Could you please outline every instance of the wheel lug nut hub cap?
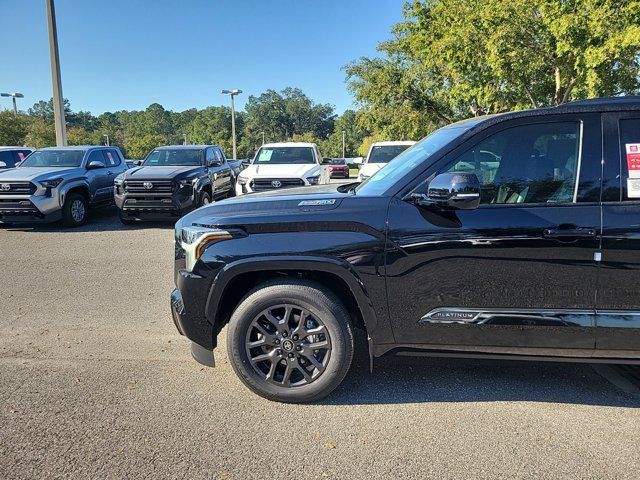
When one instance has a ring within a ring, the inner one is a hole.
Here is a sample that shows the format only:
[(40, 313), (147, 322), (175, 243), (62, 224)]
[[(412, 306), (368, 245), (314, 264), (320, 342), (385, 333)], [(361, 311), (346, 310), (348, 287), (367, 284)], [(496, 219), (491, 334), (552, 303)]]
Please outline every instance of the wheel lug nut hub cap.
[(282, 347), (285, 351), (290, 352), (294, 350), (295, 346), (293, 342), (293, 341), (287, 339), (282, 342)]

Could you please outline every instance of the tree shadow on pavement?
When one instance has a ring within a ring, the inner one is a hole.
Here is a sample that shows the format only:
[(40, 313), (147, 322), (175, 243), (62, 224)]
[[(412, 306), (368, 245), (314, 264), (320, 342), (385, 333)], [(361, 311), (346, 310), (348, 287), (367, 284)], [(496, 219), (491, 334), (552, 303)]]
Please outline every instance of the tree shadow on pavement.
[(590, 365), (566, 363), (511, 361), (389, 356), (375, 359), (373, 373), (369, 373), (369, 360), (366, 342), (359, 341), (351, 368), (342, 384), (322, 403), (335, 405), (424, 403), (429, 402), (514, 402), (518, 401), (640, 408), (640, 398), (624, 392), (596, 373)]

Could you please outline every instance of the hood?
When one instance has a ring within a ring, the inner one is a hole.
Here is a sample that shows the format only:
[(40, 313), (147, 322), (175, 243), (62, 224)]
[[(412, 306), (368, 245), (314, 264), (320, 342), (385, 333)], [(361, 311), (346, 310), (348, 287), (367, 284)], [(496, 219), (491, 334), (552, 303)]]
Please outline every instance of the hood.
[(0, 182), (11, 182), (34, 181), (57, 178), (65, 178), (65, 179), (84, 175), (85, 170), (81, 168), (71, 167), (53, 167), (49, 168), (31, 167), (20, 167), (16, 168), (4, 169), (0, 171)]
[(362, 165), (360, 169), (360, 174), (367, 176), (371, 176), (374, 174), (383, 167), (387, 165), (386, 163), (369, 163)]
[(272, 165), (262, 164), (257, 165), (252, 164), (243, 170), (241, 174), (243, 177), (254, 178), (303, 178), (305, 177), (319, 175), (321, 170), (320, 166), (316, 164), (276, 164)]
[(169, 166), (165, 167), (153, 166), (140, 166), (127, 170), (124, 175), (124, 180), (154, 180), (170, 180), (183, 175), (187, 176), (198, 171), (203, 167), (199, 166)]
[(338, 191), (339, 185), (330, 184), (310, 187), (291, 188), (275, 192), (273, 191), (253, 193), (216, 202), (198, 209), (182, 218), (177, 224), (186, 225), (199, 224), (203, 225), (232, 226), (239, 226), (256, 223), (267, 223), (277, 221), (277, 217), (286, 217), (292, 214), (297, 215), (303, 212), (325, 211), (337, 209), (346, 197), (353, 198), (352, 194)]

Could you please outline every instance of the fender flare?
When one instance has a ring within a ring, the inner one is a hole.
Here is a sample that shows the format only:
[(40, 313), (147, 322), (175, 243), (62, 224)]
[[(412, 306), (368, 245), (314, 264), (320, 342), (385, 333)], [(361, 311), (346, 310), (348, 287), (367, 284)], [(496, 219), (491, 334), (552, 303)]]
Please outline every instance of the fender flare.
[(213, 194), (214, 187), (209, 177), (207, 176), (205, 177), (200, 177), (197, 182), (194, 190), (199, 193), (202, 192), (205, 186), (211, 186), (212, 194)]
[(293, 258), (285, 256), (269, 256), (267, 257), (254, 257), (237, 260), (225, 265), (217, 274), (213, 282), (207, 298), (205, 309), (207, 319), (216, 331), (217, 313), (217, 308), (223, 297), (225, 290), (231, 281), (239, 275), (252, 272), (297, 270), (316, 271), (333, 274), (337, 276), (345, 282), (354, 297), (367, 330), (371, 334), (378, 325), (378, 320), (371, 300), (364, 284), (353, 267), (346, 261), (334, 258), (307, 256)]
[(62, 207), (69, 192), (74, 189), (79, 187), (86, 188), (89, 193), (89, 201), (93, 201), (93, 195), (90, 187), (88, 183), (85, 179), (73, 179), (63, 185), (60, 191), (59, 196), (59, 201), (60, 207)]

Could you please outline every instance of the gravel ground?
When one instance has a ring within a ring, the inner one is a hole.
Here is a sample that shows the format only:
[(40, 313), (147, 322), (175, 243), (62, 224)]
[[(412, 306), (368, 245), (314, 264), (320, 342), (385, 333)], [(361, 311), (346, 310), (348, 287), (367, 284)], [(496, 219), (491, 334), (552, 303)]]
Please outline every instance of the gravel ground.
[(218, 368), (208, 370), (191, 360), (187, 341), (176, 333), (168, 307), (168, 295), (172, 288), (172, 225), (121, 227), (114, 211), (104, 211), (82, 229), (64, 230), (54, 226), (0, 229), (0, 269), (3, 279), (0, 306), (0, 478), (275, 478), (315, 479), (320, 478), (488, 478), (600, 478), (637, 479), (640, 468), (640, 397), (617, 388), (586, 365), (478, 362), (395, 358), (377, 360), (375, 373), (369, 375), (367, 354), (360, 348), (351, 372), (334, 394), (320, 404), (303, 406), (274, 404), (249, 393), (235, 376), (227, 360), (224, 339), (217, 353)]

